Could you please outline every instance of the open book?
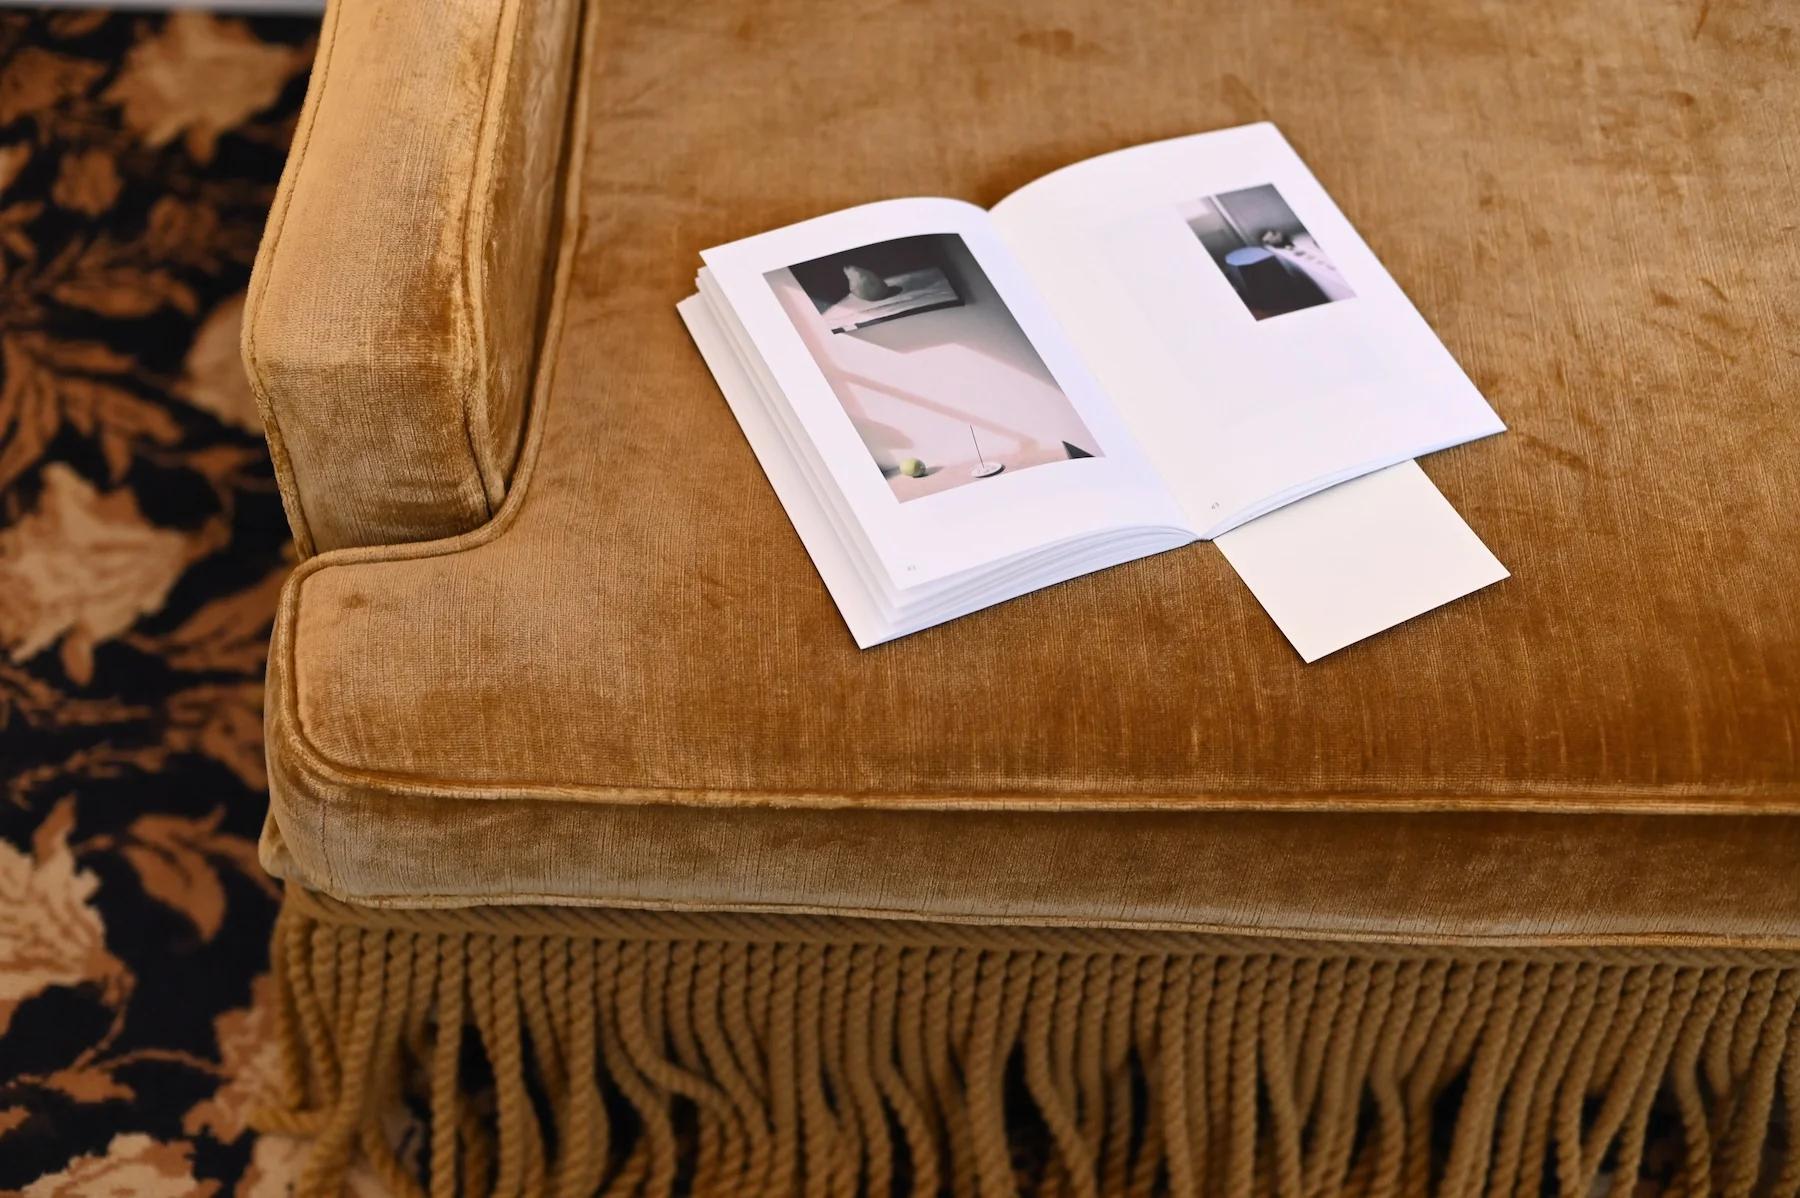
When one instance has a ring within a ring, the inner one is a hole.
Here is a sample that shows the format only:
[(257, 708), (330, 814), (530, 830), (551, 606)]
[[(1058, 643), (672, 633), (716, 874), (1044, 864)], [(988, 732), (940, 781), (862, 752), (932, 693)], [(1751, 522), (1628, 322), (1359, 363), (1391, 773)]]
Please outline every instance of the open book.
[(1136, 147), (1066, 167), (1028, 185), (987, 210), (951, 199), (900, 199), (857, 207), (704, 251), (696, 294), (679, 309), (858, 644), (867, 647), (1087, 572), (1214, 537), (1315, 491), (1437, 449), (1501, 431), (1502, 423), (1276, 129), (1262, 124)]

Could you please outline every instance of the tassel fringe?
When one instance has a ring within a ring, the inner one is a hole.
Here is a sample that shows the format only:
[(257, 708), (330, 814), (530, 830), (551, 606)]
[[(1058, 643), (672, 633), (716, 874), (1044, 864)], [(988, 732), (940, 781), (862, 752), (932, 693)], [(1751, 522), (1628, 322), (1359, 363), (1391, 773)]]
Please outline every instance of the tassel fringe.
[[(1624, 1198), (1639, 1175), (1653, 1123), (1679, 1153), (1661, 1165), (1671, 1195), (1800, 1195), (1800, 956), (1748, 951), (1662, 949), (1498, 950), (1295, 942), (1261, 938), (1069, 929), (1007, 929), (775, 916), (500, 908), (447, 912), (361, 910), (290, 888), (274, 944), (286, 1094), (260, 1127), (314, 1138), (299, 1193), (338, 1194), (354, 1161), (366, 1161), (393, 1193), (411, 1195), (1008, 1195), (1103, 1196), (1544, 1195)], [(393, 1113), (410, 1106), (429, 1128), (416, 1162), (402, 1162), (382, 1130)]]

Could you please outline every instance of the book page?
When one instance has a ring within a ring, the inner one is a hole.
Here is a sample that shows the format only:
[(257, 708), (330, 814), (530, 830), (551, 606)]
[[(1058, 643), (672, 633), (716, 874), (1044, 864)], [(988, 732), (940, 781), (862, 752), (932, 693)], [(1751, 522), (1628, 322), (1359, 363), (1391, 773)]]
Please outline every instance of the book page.
[(1503, 430), (1503, 425), (1419, 314), (1273, 125), (1261, 124), (1131, 148), (1064, 168), (1010, 195), (992, 210), (994, 222), (1150, 456), (1194, 527), (1209, 537), (1312, 491), (1430, 451)]
[(1414, 462), (1408, 461), (1360, 477), (1288, 505), (1220, 535), (1215, 543), (1305, 662), (1310, 662), (1510, 576), (1507, 571)]
[(899, 200), (848, 210), (705, 251), (706, 269), (804, 437), (807, 467), (828, 477), (895, 589), (923, 587), (1067, 540), (1136, 527), (1183, 527), (1180, 510), (980, 209), (951, 200)]

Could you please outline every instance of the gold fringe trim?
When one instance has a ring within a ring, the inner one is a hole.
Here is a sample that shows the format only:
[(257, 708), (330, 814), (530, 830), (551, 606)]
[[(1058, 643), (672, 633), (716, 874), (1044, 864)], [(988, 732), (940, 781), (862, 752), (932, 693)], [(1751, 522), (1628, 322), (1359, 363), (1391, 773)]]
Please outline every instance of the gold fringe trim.
[[(1703, 949), (1453, 949), (1079, 929), (1009, 929), (803, 917), (519, 908), (437, 912), (363, 910), (291, 888), (274, 939), (286, 1096), (260, 1127), (315, 1138), (298, 1193), (339, 1194), (353, 1161), (366, 1160), (395, 1194), (604, 1195), (1152, 1195), (1599, 1195), (1638, 1174), (1654, 1107), (1666, 1112), (1682, 1151), (1672, 1194), (1800, 1194), (1800, 956)], [(384, 1118), (406, 1103), (429, 1116), (416, 1177), (384, 1138)]]

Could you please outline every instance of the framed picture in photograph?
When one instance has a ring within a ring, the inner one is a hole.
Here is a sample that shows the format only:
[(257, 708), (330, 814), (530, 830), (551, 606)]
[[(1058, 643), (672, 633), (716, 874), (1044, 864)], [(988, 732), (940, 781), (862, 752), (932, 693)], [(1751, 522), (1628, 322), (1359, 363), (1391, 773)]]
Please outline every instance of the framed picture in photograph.
[(848, 332), (914, 314), (960, 305), (963, 301), (951, 279), (937, 236), (900, 238), (820, 258), (792, 267), (795, 276), (812, 300), (828, 330), (834, 333)]

